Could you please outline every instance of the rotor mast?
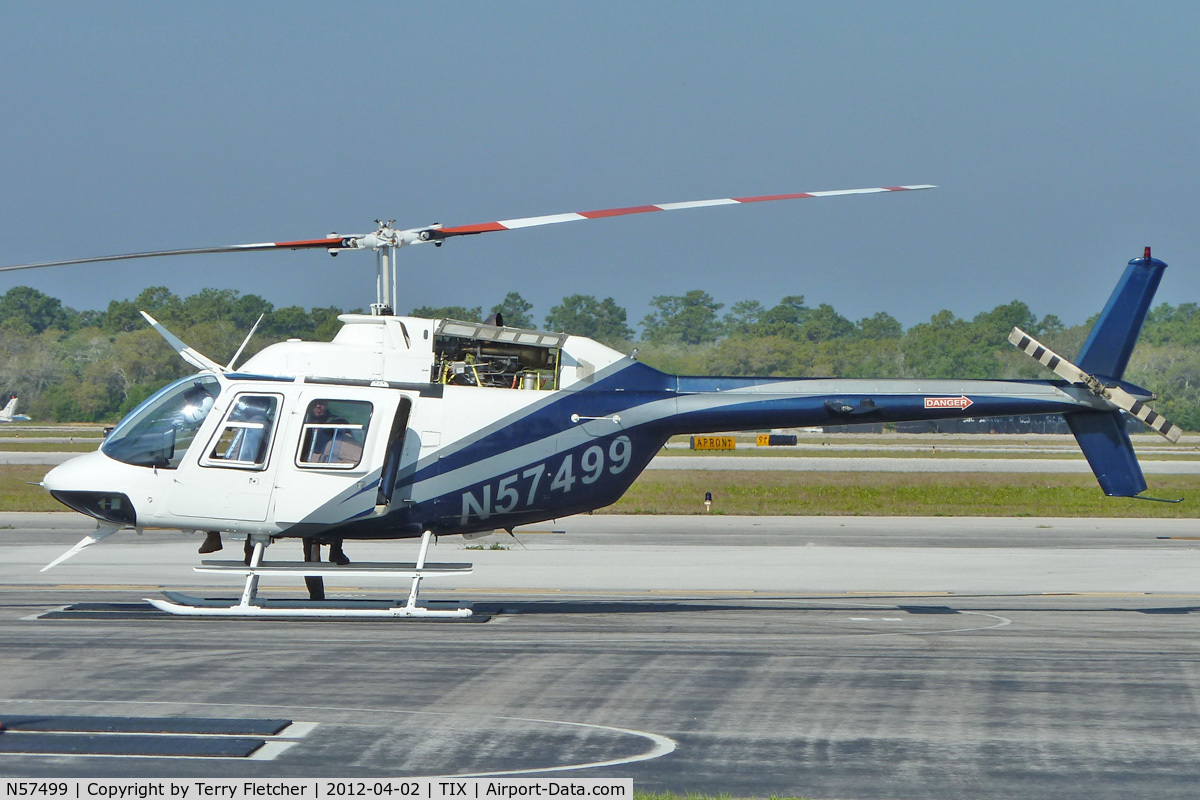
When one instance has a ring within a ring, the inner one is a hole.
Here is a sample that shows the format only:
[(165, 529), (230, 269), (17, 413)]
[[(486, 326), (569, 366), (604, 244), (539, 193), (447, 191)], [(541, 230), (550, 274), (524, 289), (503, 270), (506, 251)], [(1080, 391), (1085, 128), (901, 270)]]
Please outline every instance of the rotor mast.
[[(395, 314), (398, 303), (398, 287), (397, 252), (402, 246), (432, 241), (439, 247), (442, 242), (436, 232), (441, 226), (437, 224), (418, 229), (398, 230), (394, 228), (395, 220), (376, 219), (378, 229), (371, 234), (340, 238), (340, 247), (328, 249), (331, 256), (336, 256), (341, 249), (370, 249), (375, 251), (377, 263), (377, 300), (371, 304), (371, 314), (375, 316), (390, 316)], [(331, 234), (331, 238), (335, 238), (337, 234)]]
[(397, 290), (395, 277), (396, 255), (397, 248), (391, 245), (377, 249), (377, 301), (371, 305), (371, 314), (377, 316), (387, 316), (394, 315), (397, 304)]
[[(396, 255), (399, 245), (396, 238), (385, 239), (381, 236), (383, 243), (376, 247), (377, 267), (377, 298), (375, 303), (371, 304), (371, 314), (375, 316), (390, 316), (396, 313), (397, 304)], [(380, 233), (386, 230), (391, 230), (395, 220), (376, 220)]]

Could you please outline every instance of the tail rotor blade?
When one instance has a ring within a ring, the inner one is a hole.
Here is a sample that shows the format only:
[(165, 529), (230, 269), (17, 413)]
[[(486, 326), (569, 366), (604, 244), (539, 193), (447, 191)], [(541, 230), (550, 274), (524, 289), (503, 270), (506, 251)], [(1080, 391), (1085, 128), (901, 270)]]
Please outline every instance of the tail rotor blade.
[[(1044, 365), (1069, 382), (1088, 385), (1093, 391), (1099, 393), (1099, 382), (1070, 362), (1055, 353), (1018, 327), (1014, 327), (1008, 338), (1010, 343)], [(1089, 380), (1096, 383), (1095, 388), (1089, 384)]]
[(1134, 416), (1171, 442), (1177, 443), (1182, 433), (1181, 429), (1147, 406), (1140, 400), (1118, 385), (1103, 385), (1101, 381), (1055, 353), (1019, 328), (1015, 327), (1008, 337), (1009, 342), (1071, 383), (1084, 385), (1095, 394), (1106, 399), (1115, 406)]
[(1170, 422), (1129, 393), (1118, 386), (1104, 386), (1103, 395), (1120, 408), (1134, 416), (1171, 442), (1176, 444), (1182, 435), (1182, 429)]

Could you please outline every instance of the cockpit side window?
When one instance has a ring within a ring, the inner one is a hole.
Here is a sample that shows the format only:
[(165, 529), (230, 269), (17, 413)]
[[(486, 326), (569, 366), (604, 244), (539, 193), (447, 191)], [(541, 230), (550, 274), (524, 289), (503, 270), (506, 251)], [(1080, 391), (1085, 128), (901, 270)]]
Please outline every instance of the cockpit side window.
[(267, 462), (281, 399), (279, 395), (239, 394), (234, 400), (223, 424), (200, 463), (205, 466), (215, 466), (245, 469), (263, 469)]
[(176, 469), (221, 391), (219, 380), (210, 375), (195, 375), (169, 385), (145, 401), (132, 412), (110, 433), (101, 447), (102, 451), (111, 458), (131, 465), (170, 469)]
[(310, 402), (306, 411), (296, 463), (300, 467), (332, 469), (349, 469), (358, 465), (361, 460), (373, 409), (370, 402), (318, 398)]

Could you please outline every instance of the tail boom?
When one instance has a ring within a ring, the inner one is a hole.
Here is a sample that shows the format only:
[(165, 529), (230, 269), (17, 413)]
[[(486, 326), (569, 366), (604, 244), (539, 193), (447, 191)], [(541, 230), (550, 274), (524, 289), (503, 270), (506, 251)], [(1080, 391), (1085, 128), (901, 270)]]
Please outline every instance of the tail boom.
[[(1085, 390), (1055, 382), (965, 380), (961, 381), (886, 379), (875, 380), (803, 379), (748, 385), (735, 383), (741, 379), (730, 379), (731, 388), (723, 391), (718, 383), (722, 379), (698, 378), (705, 391), (688, 392), (688, 378), (680, 378), (680, 392), (671, 415), (662, 420), (669, 423), (671, 434), (760, 429), (766, 427), (798, 427), (1050, 414), (1102, 410), (1107, 406)], [(622, 417), (634, 422), (638, 414), (622, 411)]]

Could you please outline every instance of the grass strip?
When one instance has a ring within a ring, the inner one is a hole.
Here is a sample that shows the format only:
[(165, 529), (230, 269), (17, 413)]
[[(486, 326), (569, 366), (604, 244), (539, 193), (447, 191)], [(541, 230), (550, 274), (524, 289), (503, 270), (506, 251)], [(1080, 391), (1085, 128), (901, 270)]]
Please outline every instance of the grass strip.
[[(655, 470), (644, 472), (620, 501), (596, 513), (623, 514), (827, 515), (866, 516), (1014, 516), (1158, 518), (1200, 518), (1200, 476), (1176, 475), (1150, 476), (1150, 495), (1165, 498), (1191, 497), (1192, 501), (1174, 504), (1104, 496), (1091, 475), (969, 473), (965, 474), (921, 473), (793, 472)], [(706, 491), (714, 494), (712, 512), (706, 512), (703, 503)]]
[[(787, 449), (718, 451), (665, 450), (659, 452), (656, 457), (671, 458), (685, 457), (698, 458), (732, 457), (743, 458), (776, 458), (780, 457), (803, 458), (877, 458), (900, 459), (908, 458), (937, 459), (1009, 459), (1018, 458), (1022, 460), (1051, 459), (1085, 460), (1080, 450), (1056, 452), (1004, 452), (979, 450), (963, 451), (929, 450), (893, 451), (883, 450), (846, 450), (791, 448)], [(1176, 458), (1195, 460), (1200, 457), (1199, 453), (1195, 455), (1181, 455)], [(1155, 454), (1154, 459), (1164, 459), (1169, 457)]]
[(0, 439), (0, 452), (55, 452), (74, 453), (91, 452), (97, 450), (102, 440), (96, 439), (85, 441), (78, 441), (71, 443), (47, 443), (25, 442), (18, 440), (10, 440)]
[(104, 431), (100, 428), (51, 427), (29, 427), (23, 428), (18, 426), (6, 425), (0, 428), (0, 438), (4, 439), (17, 438), (64, 437), (73, 437), (79, 439), (94, 439), (99, 441), (104, 439)]
[(39, 486), (29, 483), (39, 483), (52, 466), (40, 465), (0, 465), (0, 512), (25, 511), (63, 511), (67, 509), (51, 497), (49, 493)]
[[(666, 458), (689, 457), (701, 458), (724, 457), (751, 458), (774, 458), (781, 457), (804, 458), (871, 458), (894, 459), (916, 458), (927, 459), (1010, 459), (1031, 460), (1076, 460), (1084, 463), (1085, 458), (1078, 448), (1049, 451), (949, 450), (847, 450), (795, 448), (791, 449), (717, 451), (662, 450), (655, 456)], [(1142, 461), (1200, 461), (1200, 452), (1159, 452), (1152, 450), (1143, 450), (1136, 453)]]

